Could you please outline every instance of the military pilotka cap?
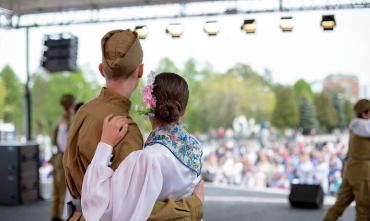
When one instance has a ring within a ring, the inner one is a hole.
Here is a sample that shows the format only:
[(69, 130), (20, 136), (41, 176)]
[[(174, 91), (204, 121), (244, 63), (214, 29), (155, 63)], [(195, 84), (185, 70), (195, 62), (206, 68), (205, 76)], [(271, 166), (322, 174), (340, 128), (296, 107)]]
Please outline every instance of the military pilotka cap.
[(102, 62), (104, 69), (105, 73), (110, 77), (116, 78), (121, 77), (127, 77), (142, 63), (143, 57), (143, 52), (136, 32), (132, 32), (131, 30), (112, 30), (103, 36), (101, 41), (102, 53)]
[(354, 106), (354, 111), (358, 114), (360, 114), (368, 110), (370, 110), (370, 101), (367, 99), (362, 99), (358, 101)]

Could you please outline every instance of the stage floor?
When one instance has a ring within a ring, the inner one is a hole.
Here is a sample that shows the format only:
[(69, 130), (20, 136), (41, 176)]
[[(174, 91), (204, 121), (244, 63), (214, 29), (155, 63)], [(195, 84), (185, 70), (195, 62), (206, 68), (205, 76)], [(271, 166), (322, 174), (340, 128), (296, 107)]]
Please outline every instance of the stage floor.
[[(326, 197), (324, 202), (325, 206), (321, 209), (291, 209), (287, 198), (289, 193), (283, 191), (269, 190), (246, 190), (239, 187), (221, 186), (215, 186), (207, 185), (206, 191), (207, 199), (205, 206), (205, 212), (204, 221), (219, 221), (268, 221), (272, 220), (277, 221), (322, 221), (327, 209), (334, 203), (335, 199), (334, 197)], [(355, 216), (355, 209), (353, 203), (345, 212), (340, 221), (353, 221)]]
[[(315, 210), (292, 209), (288, 203), (287, 198), (287, 192), (268, 190), (246, 190), (238, 187), (222, 186), (206, 185), (206, 197), (204, 221), (242, 221), (246, 220), (255, 221), (267, 221), (271, 220), (278, 221), (318, 221), (322, 220), (326, 209), (334, 202), (334, 198), (330, 197), (326, 197), (325, 201), (325, 205), (323, 209)], [(0, 206), (0, 221), (50, 221), (50, 202), (45, 200), (33, 204), (18, 206)], [(354, 221), (355, 212), (353, 205), (346, 210), (341, 220), (344, 221)]]

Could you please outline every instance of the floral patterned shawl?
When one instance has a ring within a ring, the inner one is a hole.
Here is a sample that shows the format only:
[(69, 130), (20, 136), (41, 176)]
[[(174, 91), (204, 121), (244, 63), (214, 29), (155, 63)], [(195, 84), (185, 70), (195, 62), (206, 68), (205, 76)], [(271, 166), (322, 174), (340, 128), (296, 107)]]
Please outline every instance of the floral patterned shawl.
[(153, 130), (149, 135), (145, 143), (144, 148), (151, 145), (156, 144), (160, 144), (168, 148), (177, 159), (187, 167), (196, 172), (197, 175), (199, 176), (201, 172), (202, 164), (201, 160), (203, 154), (201, 145), (198, 140), (188, 133), (182, 125), (178, 123), (174, 123), (169, 125), (159, 127)]

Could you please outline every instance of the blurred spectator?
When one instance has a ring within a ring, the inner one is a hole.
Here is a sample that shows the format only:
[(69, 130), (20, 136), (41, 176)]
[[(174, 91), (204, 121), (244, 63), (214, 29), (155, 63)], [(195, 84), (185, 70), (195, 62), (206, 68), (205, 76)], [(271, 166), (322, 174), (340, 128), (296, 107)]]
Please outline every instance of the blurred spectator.
[(288, 189), (292, 182), (297, 183), (320, 184), (326, 193), (335, 194), (342, 180), (342, 172), (343, 162), (346, 151), (346, 145), (348, 138), (348, 134), (317, 135), (313, 136), (303, 136), (299, 133), (295, 133), (284, 137), (280, 137), (266, 127), (263, 131), (263, 142), (261, 142), (261, 134), (255, 134), (251, 137), (245, 138), (238, 136), (233, 136), (229, 129), (226, 134), (220, 129), (216, 135), (209, 134), (207, 138), (202, 141), (205, 147), (203, 174), (205, 180), (209, 182), (234, 184), (245, 186), (249, 188), (275, 188)]

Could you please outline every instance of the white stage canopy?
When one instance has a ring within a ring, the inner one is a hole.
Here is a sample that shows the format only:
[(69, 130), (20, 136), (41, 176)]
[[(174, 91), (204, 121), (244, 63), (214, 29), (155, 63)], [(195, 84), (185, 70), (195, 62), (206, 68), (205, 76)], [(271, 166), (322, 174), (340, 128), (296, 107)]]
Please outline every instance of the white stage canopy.
[(150, 5), (171, 4), (183, 4), (195, 2), (202, 2), (202, 0), (0, 0), (0, 8), (7, 10), (11, 13), (16, 15), (33, 14), (45, 13), (66, 11), (102, 9), (135, 6), (146, 6)]

